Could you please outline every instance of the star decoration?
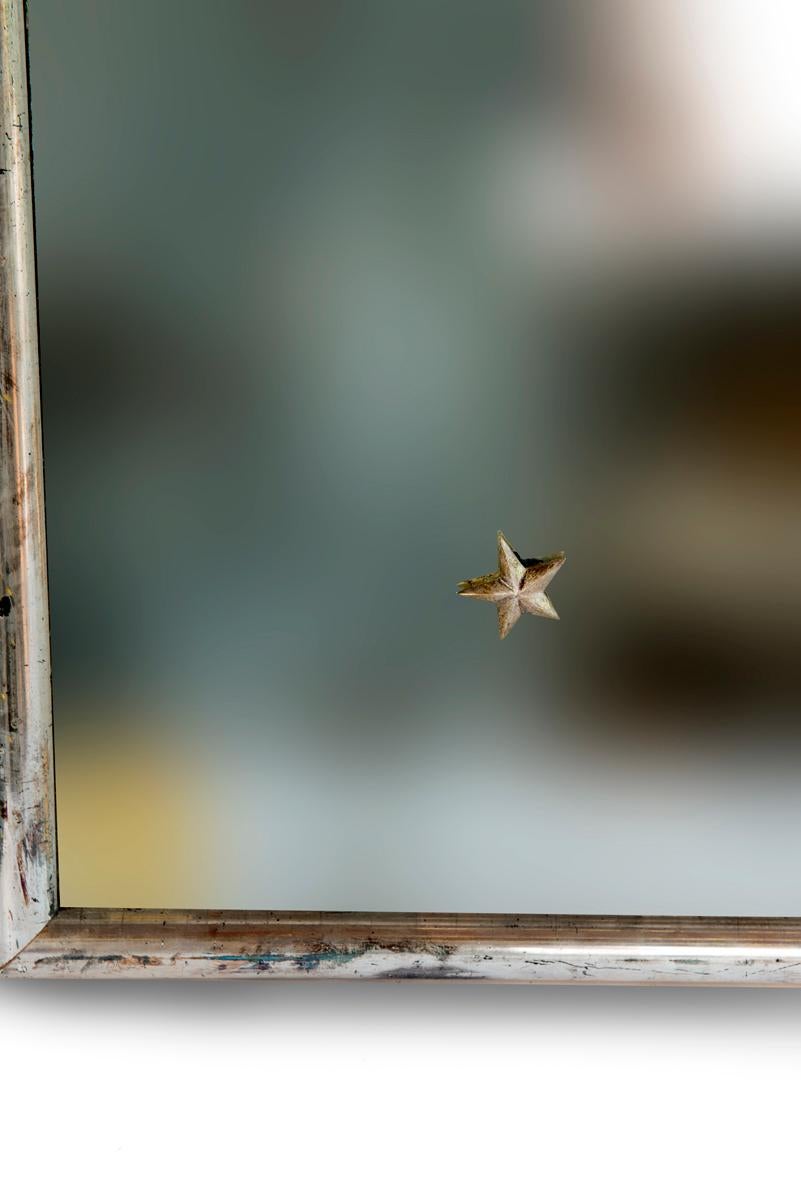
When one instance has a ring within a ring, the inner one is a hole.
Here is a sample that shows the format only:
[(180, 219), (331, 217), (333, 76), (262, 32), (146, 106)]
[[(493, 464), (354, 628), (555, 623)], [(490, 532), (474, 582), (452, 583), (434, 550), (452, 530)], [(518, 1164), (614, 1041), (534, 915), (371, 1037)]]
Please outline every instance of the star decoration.
[(459, 586), (459, 594), (492, 602), (497, 605), (500, 638), (505, 638), (523, 613), (559, 620), (558, 614), (544, 591), (565, 561), (565, 554), (561, 552), (546, 559), (521, 559), (502, 533), (498, 532), (498, 572), (463, 581)]

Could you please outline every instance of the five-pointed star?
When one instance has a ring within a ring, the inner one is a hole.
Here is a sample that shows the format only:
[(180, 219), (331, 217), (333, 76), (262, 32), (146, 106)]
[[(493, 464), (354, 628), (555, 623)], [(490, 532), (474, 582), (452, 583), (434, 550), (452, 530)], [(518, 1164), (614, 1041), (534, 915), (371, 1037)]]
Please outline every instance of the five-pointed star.
[(459, 586), (459, 594), (493, 602), (497, 605), (500, 638), (504, 639), (524, 612), (553, 619), (559, 619), (556, 611), (544, 591), (565, 561), (565, 553), (560, 553), (545, 559), (522, 559), (507, 541), (503, 533), (498, 532), (498, 568), (497, 572), (462, 582)]

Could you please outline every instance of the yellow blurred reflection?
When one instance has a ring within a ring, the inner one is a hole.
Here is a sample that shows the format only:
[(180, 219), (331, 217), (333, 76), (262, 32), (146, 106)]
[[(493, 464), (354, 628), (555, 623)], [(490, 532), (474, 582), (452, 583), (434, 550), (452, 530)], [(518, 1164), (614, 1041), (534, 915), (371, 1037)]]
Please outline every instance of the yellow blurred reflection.
[(89, 728), (59, 730), (57, 769), (58, 838), (62, 903), (66, 905), (145, 907), (202, 905), (203, 862), (209, 858), (203, 830), (209, 828), (192, 809), (191, 770), (186, 762), (152, 730), (115, 728), (96, 722)]

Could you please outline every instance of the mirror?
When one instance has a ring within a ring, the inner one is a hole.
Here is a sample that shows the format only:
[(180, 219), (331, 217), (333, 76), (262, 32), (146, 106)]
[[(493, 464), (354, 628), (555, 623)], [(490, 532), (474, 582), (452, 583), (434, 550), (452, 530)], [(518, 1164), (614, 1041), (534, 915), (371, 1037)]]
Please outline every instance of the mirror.
[[(758, 197), (740, 201), (738, 166), (727, 157), (728, 104), (687, 77), (692, 58), (669, 6), (599, 5), (590, 13), (555, 4), (279, 2), (29, 0), (29, 33), (52, 629), (61, 900), (65, 905), (779, 915), (797, 912), (801, 568), (797, 532), (801, 507), (797, 237)], [(493, 607), (460, 598), (458, 582), (494, 570), (499, 527), (523, 557), (568, 556), (547, 590), (561, 621), (525, 618), (501, 641)]]

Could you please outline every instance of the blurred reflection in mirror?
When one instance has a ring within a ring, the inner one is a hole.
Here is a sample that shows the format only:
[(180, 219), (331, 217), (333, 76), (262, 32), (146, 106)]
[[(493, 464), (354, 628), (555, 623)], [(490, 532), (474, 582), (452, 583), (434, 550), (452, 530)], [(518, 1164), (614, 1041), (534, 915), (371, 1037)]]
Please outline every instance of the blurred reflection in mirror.
[[(801, 186), (800, 10), (790, 5), (655, 3), (335, 3), (30, 0), (30, 41), (54, 663), (61, 895), (64, 904), (770, 914), (798, 912), (798, 730), (801, 660), (799, 337)], [(499, 527), (527, 554), (565, 549), (569, 560), (551, 587), (560, 622), (525, 622), (502, 644), (485, 612), (459, 602), (454, 585), (483, 563)]]

